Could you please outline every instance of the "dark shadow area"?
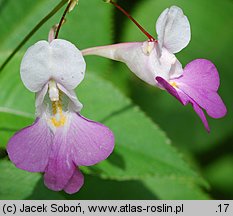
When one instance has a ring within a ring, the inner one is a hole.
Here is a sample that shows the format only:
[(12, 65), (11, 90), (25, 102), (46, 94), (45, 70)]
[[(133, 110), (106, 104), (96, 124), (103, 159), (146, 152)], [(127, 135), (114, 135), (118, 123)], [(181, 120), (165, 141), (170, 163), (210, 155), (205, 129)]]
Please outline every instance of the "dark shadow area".
[[(124, 25), (127, 20), (130, 22), (131, 22), (122, 12), (115, 8), (114, 9), (114, 24), (115, 30), (114, 39), (114, 43), (118, 43), (121, 42), (121, 37), (124, 27)], [(126, 0), (128, 1), (122, 0), (118, 0), (117, 3), (130, 14), (131, 14), (134, 9), (141, 1), (142, 0)], [(132, 23), (132, 25), (136, 25), (134, 24)], [(113, 5), (110, 6), (114, 7)], [(135, 18), (136, 20), (138, 19), (136, 18)], [(135, 27), (136, 29), (136, 26)]]
[[(207, 168), (218, 161), (221, 161), (222, 158), (229, 157), (233, 157), (233, 135), (232, 135), (223, 140), (220, 145), (213, 145), (216, 146), (216, 147), (209, 150), (209, 151), (201, 153), (202, 154), (195, 155), (197, 160), (202, 168)], [(209, 192), (209, 193), (211, 197), (212, 195), (213, 199), (227, 200), (231, 200), (232, 198), (232, 190), (229, 189), (233, 187), (233, 181), (230, 188), (228, 182), (228, 186), (224, 186), (224, 184), (222, 185), (217, 182), (213, 181), (211, 185), (212, 185), (212, 187)], [(228, 176), (228, 174), (232, 176), (233, 170), (233, 166), (232, 169), (232, 173), (228, 170), (226, 174), (225, 175), (226, 179)], [(210, 177), (209, 181), (211, 182), (212, 180)], [(220, 170), (216, 170), (217, 173)], [(230, 179), (232, 179), (231, 176)], [(224, 180), (227, 181), (227, 179)]]
[(64, 199), (60, 192), (55, 192), (48, 189), (46, 187), (44, 184), (43, 180), (43, 176), (38, 182), (34, 189), (33, 193), (28, 197), (27, 196), (26, 200), (60, 200)]
[(221, 142), (221, 145), (216, 145), (216, 147), (211, 149), (207, 152), (199, 153), (201, 154), (195, 155), (195, 156), (197, 160), (200, 163), (201, 167), (205, 167), (212, 163), (213, 162), (226, 155), (229, 154), (233, 155), (233, 135), (231, 135)]
[(8, 154), (7, 153), (6, 149), (0, 148), (0, 159), (6, 158)]
[(124, 170), (126, 166), (125, 163), (124, 159), (123, 158), (120, 154), (116, 153), (116, 151), (114, 151), (108, 158), (108, 162), (117, 167), (123, 170)]
[[(117, 167), (121, 169), (122, 170), (124, 170), (126, 166), (125, 163), (125, 162), (121, 155), (120, 155), (115, 152), (113, 153), (108, 157), (107, 161), (112, 164), (112, 165)], [(88, 167), (88, 171), (89, 169), (92, 173), (101, 174), (103, 173), (103, 170), (101, 169), (99, 169), (98, 165), (96, 165)]]
[(92, 173), (99, 174), (100, 176), (103, 172), (102, 169), (98, 168), (98, 165), (96, 165), (88, 167), (88, 170)]
[(232, 200), (232, 193), (223, 192), (222, 190), (215, 187), (211, 190), (209, 191), (208, 192), (213, 199), (216, 200)]
[(0, 0), (0, 14), (4, 8), (10, 1), (11, 0)]
[(158, 198), (153, 194), (144, 186), (142, 182), (138, 181), (124, 181), (106, 180), (90, 175), (86, 175), (85, 178), (85, 183), (83, 187), (78, 193), (73, 195), (69, 195), (64, 193), (64, 197), (67, 199), (88, 200), (88, 199), (99, 200), (135, 200), (140, 199), (145, 200), (149, 199), (154, 200)]
[(140, 199), (145, 200), (149, 199), (153, 200), (157, 199), (143, 184), (142, 182), (138, 181), (124, 181), (104, 180), (95, 176), (89, 175), (85, 175), (85, 181), (84, 185), (78, 193), (71, 195), (67, 194), (64, 192), (55, 192), (47, 189), (43, 182), (43, 177), (39, 180), (32, 194), (25, 199), (34, 200), (63, 200), (61, 199), (86, 200), (117, 200), (119, 199), (124, 200), (135, 200)]
[(16, 128), (18, 129), (12, 128), (0, 127), (0, 131), (12, 132), (16, 132), (17, 131), (21, 129)]

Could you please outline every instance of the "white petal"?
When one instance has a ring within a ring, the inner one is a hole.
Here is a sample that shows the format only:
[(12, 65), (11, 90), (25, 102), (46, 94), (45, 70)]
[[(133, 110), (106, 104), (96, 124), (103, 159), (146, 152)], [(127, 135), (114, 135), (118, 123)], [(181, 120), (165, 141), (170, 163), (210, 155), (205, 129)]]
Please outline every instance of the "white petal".
[(139, 78), (152, 85), (156, 84), (155, 83), (154, 77), (154, 73), (153, 69), (149, 68), (152, 66), (153, 68), (153, 62), (152, 64), (148, 63), (152, 60), (156, 61), (157, 57), (156, 58), (155, 48), (151, 49), (152, 45), (148, 45), (147, 49), (145, 43), (149, 43), (148, 42), (142, 43), (144, 42), (134, 42), (132, 43), (123, 43), (112, 45), (93, 48), (88, 49), (82, 51), (83, 55), (96, 55), (104, 57), (123, 62), (127, 65), (132, 72), (136, 74)]
[(66, 95), (67, 95), (70, 100), (69, 107), (68, 109), (71, 111), (76, 112), (80, 112), (83, 107), (82, 103), (79, 101), (77, 97), (75, 92), (72, 90), (68, 90), (62, 86), (63, 85), (58, 84), (58, 88)]
[(169, 74), (169, 79), (172, 79), (180, 77), (183, 73), (183, 70), (182, 65), (178, 60), (177, 58), (175, 62), (172, 66)]
[(155, 80), (156, 76), (160, 76), (167, 80), (169, 80), (170, 71), (173, 64), (175, 64), (177, 60), (174, 54), (170, 53), (169, 51), (162, 47), (161, 53), (158, 53), (158, 44), (155, 42), (150, 42), (146, 41), (146, 42), (122, 43), (108, 46), (98, 47), (87, 49), (82, 51), (83, 55), (96, 55), (104, 57), (123, 62), (128, 66), (131, 71), (141, 79), (151, 85), (156, 85), (157, 81)]
[(179, 8), (179, 7), (173, 6), (170, 8), (165, 9), (159, 17), (156, 23), (156, 29), (158, 36), (158, 40), (161, 47), (164, 47), (173, 53), (177, 53), (178, 52), (188, 45), (189, 42), (191, 38), (191, 31), (189, 22), (187, 18), (183, 13), (182, 9)]
[(46, 84), (40, 91), (36, 93), (36, 99), (35, 103), (36, 109), (36, 116), (39, 117), (37, 116), (41, 117), (44, 112), (45, 108), (43, 102), (46, 94), (48, 90), (48, 84)]
[(120, 61), (121, 60), (117, 58), (119, 57), (120, 58), (117, 54), (118, 51), (125, 50), (129, 49), (129, 51), (131, 51), (130, 49), (135, 47), (140, 46), (142, 46), (143, 42), (130, 42), (126, 43), (122, 43), (110, 45), (105, 46), (101, 46), (89, 48), (81, 51), (83, 55), (84, 56), (91, 55), (95, 55), (100, 56), (114, 60), (116, 60)]
[[(159, 76), (168, 81), (172, 78), (176, 78), (180, 76), (183, 72), (182, 66), (174, 54), (170, 53), (167, 49), (163, 48), (162, 48), (161, 52), (161, 56), (159, 60), (160, 64), (157, 67), (156, 77)], [(157, 81), (156, 82), (157, 84)]]
[(41, 90), (46, 83), (51, 79), (53, 79), (57, 82), (62, 84), (65, 88), (70, 90), (73, 89), (83, 80), (85, 72), (86, 65), (83, 57), (80, 51), (71, 43), (65, 40), (57, 39), (49, 43), (46, 41), (40, 41), (35, 44), (28, 49), (23, 58), (20, 69), (21, 78), (24, 84), (29, 90), (33, 92), (37, 92)]

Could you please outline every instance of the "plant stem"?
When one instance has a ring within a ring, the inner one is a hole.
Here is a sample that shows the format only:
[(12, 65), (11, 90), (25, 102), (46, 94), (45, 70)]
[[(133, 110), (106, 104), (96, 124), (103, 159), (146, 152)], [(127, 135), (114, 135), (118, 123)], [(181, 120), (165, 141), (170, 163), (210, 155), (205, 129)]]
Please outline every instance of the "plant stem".
[(116, 3), (114, 1), (110, 0), (109, 3), (113, 4), (113, 5), (126, 15), (129, 19), (133, 21), (142, 32), (148, 37), (149, 41), (156, 41), (156, 39), (145, 30), (132, 16), (120, 6)]
[(72, 3), (72, 1), (70, 1), (67, 6), (63, 14), (58, 26), (56, 31), (55, 38), (56, 40), (58, 37), (58, 35), (64, 20), (65, 20), (65, 17)]
[(61, 2), (56, 6), (55, 6), (53, 10), (48, 14), (32, 29), (25, 37), (22, 41), (13, 51), (3, 63), (0, 68), (0, 74), (2, 71), (9, 62), (20, 49), (37, 31), (43, 24), (47, 22), (50, 18), (56, 14), (56, 12), (62, 8), (68, 0), (61, 0)]

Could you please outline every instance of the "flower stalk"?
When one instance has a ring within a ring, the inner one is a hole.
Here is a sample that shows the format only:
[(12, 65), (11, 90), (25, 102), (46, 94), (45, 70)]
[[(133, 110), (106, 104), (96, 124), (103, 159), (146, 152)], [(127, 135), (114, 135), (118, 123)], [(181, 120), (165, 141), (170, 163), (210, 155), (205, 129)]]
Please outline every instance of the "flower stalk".
[(142, 32), (142, 33), (146, 35), (150, 42), (158, 41), (156, 39), (143, 28), (131, 15), (119, 5), (115, 2), (111, 0), (104, 1), (107, 3), (111, 3), (113, 5), (128, 17)]
[(69, 1), (69, 2), (61, 18), (57, 28), (56, 30), (55, 39), (59, 38), (58, 37), (59, 32), (63, 23), (65, 22), (65, 17), (67, 13), (68, 13), (73, 2), (74, 1)]
[(0, 74), (2, 71), (14, 56), (28, 40), (42, 27), (44, 23), (45, 23), (59, 11), (64, 5), (67, 1), (68, 0), (63, 0), (56, 6), (55, 6), (53, 10), (48, 14), (32, 29), (24, 38), (20, 43), (7, 58), (0, 67)]

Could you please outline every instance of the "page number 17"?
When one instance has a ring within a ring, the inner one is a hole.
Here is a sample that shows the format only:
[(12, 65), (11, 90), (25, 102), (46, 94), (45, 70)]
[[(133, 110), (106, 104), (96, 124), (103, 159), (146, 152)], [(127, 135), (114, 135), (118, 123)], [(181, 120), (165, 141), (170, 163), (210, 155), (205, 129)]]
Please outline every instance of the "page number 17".
[(229, 206), (229, 204), (219, 204), (218, 207), (218, 211), (215, 212), (227, 212), (227, 210)]

